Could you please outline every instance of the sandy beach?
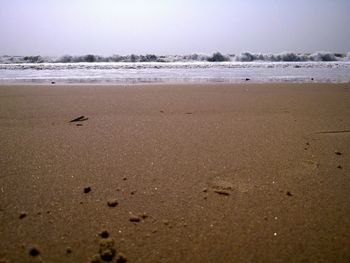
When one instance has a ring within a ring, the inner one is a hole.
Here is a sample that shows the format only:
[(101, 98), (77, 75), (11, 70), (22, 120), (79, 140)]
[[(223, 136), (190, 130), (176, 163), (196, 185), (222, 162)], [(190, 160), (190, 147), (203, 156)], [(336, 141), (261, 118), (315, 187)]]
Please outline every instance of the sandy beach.
[(140, 85), (121, 86), (37, 85), (0, 86), (0, 262), (265, 262), (350, 262), (350, 84), (262, 84)]

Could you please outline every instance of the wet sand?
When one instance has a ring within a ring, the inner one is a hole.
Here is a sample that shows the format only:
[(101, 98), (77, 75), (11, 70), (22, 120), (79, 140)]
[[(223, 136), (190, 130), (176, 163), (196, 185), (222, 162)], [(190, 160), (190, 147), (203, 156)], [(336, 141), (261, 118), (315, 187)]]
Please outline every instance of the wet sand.
[(110, 260), (115, 262), (350, 262), (350, 84), (251, 84), (240, 85), (203, 85), (63, 86), (0, 86), (0, 262), (102, 262)]

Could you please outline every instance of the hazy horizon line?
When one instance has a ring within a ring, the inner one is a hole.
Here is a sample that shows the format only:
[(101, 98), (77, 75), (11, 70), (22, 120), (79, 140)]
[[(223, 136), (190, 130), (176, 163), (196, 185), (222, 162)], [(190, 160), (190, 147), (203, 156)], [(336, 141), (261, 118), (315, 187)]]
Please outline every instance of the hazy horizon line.
[(74, 56), (80, 56), (91, 55), (105, 57), (116, 56), (114, 55), (121, 56), (135, 55), (140, 56), (145, 55), (168, 56), (183, 56), (196, 54), (201, 55), (211, 55), (215, 53), (220, 53), (224, 55), (235, 56), (245, 53), (255, 54), (270, 55), (275, 55), (287, 53), (302, 54), (328, 53), (337, 54), (341, 54), (345, 55), (350, 53), (350, 49), (347, 51), (336, 51), (326, 50), (304, 51), (296, 51), (286, 50), (278, 52), (269, 52), (251, 51), (247, 50), (240, 52), (221, 52), (220, 50), (216, 50), (209, 52), (203, 52), (199, 51), (179, 53), (165, 53), (149, 52), (139, 53), (135, 52), (121, 53), (113, 53), (105, 54), (97, 52), (72, 53), (66, 52), (67, 53), (62, 53), (58, 55), (52, 55), (44, 54), (42, 55), (37, 53), (27, 54), (18, 54), (0, 53), (0, 57), (6, 56), (19, 57), (32, 56), (51, 57)]

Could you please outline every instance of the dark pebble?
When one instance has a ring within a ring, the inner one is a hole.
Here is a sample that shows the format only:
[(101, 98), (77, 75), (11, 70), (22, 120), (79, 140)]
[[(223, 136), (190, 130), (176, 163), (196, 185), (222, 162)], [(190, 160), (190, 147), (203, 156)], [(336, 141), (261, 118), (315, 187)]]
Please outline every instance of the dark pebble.
[(83, 124), (76, 124), (76, 126), (83, 126)]
[(292, 193), (288, 191), (285, 193), (289, 196), (292, 196)]
[(338, 169), (342, 169), (344, 168), (340, 165), (338, 165), (337, 167)]
[(141, 216), (142, 219), (144, 219), (148, 218), (148, 215), (145, 213), (144, 212)]
[(28, 215), (26, 213), (22, 212), (19, 217), (19, 219), (22, 219), (26, 217)]
[(109, 200), (107, 203), (109, 207), (116, 207), (118, 205), (118, 201), (115, 199), (111, 199), (113, 200)]
[(244, 79), (247, 81), (248, 81), (251, 79), (249, 78)]
[(52, 80), (51, 84), (55, 84), (54, 80), (53, 82)]
[(335, 154), (338, 155), (342, 155), (342, 153), (338, 151), (336, 151)]
[(105, 238), (104, 239), (109, 237), (109, 235), (108, 231), (105, 230), (103, 231), (99, 234), (101, 237), (101, 238)]
[(71, 248), (67, 248), (66, 251), (67, 254), (71, 254), (72, 252)]
[(113, 248), (114, 249), (105, 250), (102, 252), (101, 252), (100, 256), (102, 260), (107, 261), (112, 261), (115, 254), (115, 249)]
[(88, 193), (92, 190), (91, 187), (85, 187), (84, 189), (84, 193)]
[(140, 218), (137, 216), (132, 216), (129, 218), (130, 222), (140, 222)]
[(30, 255), (34, 257), (38, 256), (40, 253), (38, 249), (36, 248), (32, 248), (29, 252)]
[(120, 253), (117, 258), (116, 262), (119, 263), (126, 263), (127, 262), (127, 258), (122, 254)]

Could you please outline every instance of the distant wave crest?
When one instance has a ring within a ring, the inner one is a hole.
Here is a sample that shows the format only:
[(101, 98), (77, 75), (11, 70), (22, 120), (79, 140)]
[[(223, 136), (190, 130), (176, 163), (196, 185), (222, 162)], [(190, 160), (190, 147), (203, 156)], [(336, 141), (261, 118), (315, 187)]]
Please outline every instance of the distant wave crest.
[(350, 61), (350, 51), (346, 54), (340, 53), (325, 52), (307, 53), (303, 53), (285, 52), (277, 54), (265, 54), (245, 52), (237, 55), (230, 54), (226, 55), (219, 52), (216, 52), (211, 55), (200, 54), (180, 55), (160, 55), (158, 56), (153, 54), (139, 55), (134, 54), (122, 56), (123, 55), (104, 56), (88, 54), (89, 55), (78, 56), (66, 55), (58, 57), (40, 56), (7, 56), (9, 55), (0, 56), (0, 63), (5, 64), (37, 63), (68, 63), (91, 62), (172, 62), (223, 62), (227, 61), (248, 62), (258, 61), (269, 62), (308, 62), (313, 61), (317, 62), (328, 61)]
[(306, 53), (301, 53), (285, 52), (277, 54), (255, 54), (246, 52), (238, 55), (234, 57), (234, 61), (247, 62), (254, 61), (277, 62), (301, 62), (305, 61), (306, 62), (313, 61), (317, 62), (326, 61), (350, 61), (350, 52), (347, 54), (336, 53), (324, 52), (319, 52), (310, 54)]

